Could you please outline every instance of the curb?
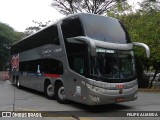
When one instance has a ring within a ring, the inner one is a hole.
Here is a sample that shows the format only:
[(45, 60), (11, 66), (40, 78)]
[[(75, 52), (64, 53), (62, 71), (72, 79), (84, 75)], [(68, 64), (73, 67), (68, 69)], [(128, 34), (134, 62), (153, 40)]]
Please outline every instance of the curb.
[(147, 88), (138, 88), (138, 91), (141, 92), (159, 92), (160, 94), (160, 89), (156, 89), (152, 88), (151, 89)]

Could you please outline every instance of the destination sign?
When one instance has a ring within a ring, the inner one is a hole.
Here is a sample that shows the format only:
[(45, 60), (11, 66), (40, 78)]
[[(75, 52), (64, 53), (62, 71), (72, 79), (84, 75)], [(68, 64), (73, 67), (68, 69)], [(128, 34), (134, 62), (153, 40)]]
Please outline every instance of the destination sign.
[(105, 53), (115, 53), (115, 51), (114, 50), (110, 50), (102, 48), (96, 48), (96, 52)]

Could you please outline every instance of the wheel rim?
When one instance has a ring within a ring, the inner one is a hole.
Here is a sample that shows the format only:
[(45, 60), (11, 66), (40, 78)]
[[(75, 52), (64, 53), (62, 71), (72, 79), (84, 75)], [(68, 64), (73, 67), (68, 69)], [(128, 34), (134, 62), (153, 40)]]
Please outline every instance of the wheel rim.
[(54, 90), (52, 85), (50, 85), (52, 84), (48, 85), (47, 89), (47, 93), (49, 96), (53, 96), (54, 94)]
[(64, 100), (65, 98), (65, 93), (64, 88), (65, 87), (61, 86), (58, 91), (58, 95), (61, 100)]
[(20, 84), (19, 81), (20, 80), (17, 80), (17, 84), (18, 88)]

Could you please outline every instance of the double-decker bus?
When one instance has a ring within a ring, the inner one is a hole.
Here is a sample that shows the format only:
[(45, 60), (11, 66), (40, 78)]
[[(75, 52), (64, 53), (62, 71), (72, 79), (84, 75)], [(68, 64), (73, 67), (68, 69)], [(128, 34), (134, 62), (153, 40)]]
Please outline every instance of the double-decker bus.
[(19, 88), (22, 86), (39, 91), (44, 92), (46, 97), (50, 99), (54, 98), (60, 103), (65, 103), (69, 100), (88, 105), (96, 105), (128, 101), (132, 101), (137, 99), (137, 92), (138, 86), (135, 72), (134, 53), (133, 46), (136, 45), (144, 47), (146, 51), (147, 56), (149, 57), (150, 53), (148, 46), (142, 43), (132, 43), (128, 33), (123, 24), (119, 20), (114, 18), (84, 13), (80, 13), (66, 17), (32, 35), (29, 36), (14, 44), (11, 48), (11, 54), (12, 58), (11, 63), (11, 82)]

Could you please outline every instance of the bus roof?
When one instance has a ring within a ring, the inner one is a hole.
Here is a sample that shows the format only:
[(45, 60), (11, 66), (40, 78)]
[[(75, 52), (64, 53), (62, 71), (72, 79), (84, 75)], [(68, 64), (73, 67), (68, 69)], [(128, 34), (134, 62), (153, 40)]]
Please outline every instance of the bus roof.
[(105, 16), (98, 15), (89, 13), (75, 13), (77, 14), (72, 14), (61, 19), (56, 21), (56, 22), (53, 23), (49, 25), (34, 33), (30, 35), (25, 37), (19, 41), (13, 44), (12, 46), (14, 46), (14, 45), (19, 43), (26, 39), (27, 38), (32, 36), (40, 32), (45, 29), (46, 29), (51, 26), (57, 24), (62, 21), (68, 18), (76, 16), (80, 18), (82, 20), (83, 20), (87, 17), (85, 16), (92, 15), (90, 16), (101, 17), (99, 16), (103, 17), (107, 18), (105, 17), (117, 20), (114, 18), (113, 18)]

